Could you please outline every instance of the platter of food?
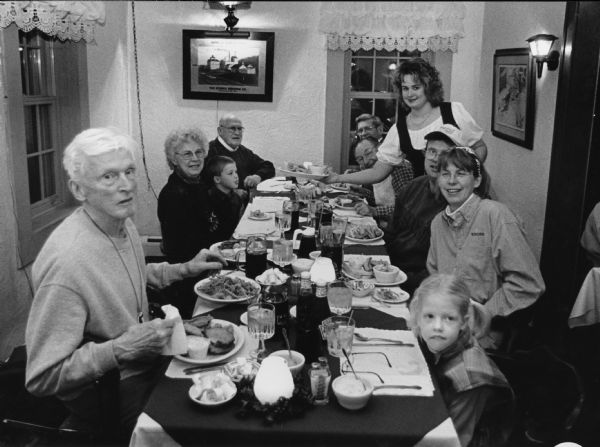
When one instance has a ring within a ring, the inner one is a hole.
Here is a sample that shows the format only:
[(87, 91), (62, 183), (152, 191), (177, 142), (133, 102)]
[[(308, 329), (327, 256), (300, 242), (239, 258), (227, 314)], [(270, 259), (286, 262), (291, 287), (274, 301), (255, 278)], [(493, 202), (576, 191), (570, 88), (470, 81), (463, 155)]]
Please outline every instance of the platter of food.
[(351, 194), (347, 194), (345, 195), (341, 195), (334, 198), (330, 199), (330, 203), (337, 208), (348, 210), (354, 210), (354, 206), (358, 203), (364, 202), (363, 198), (357, 195)]
[(350, 190), (350, 186), (348, 184), (344, 183), (334, 183), (329, 185), (331, 188), (332, 189), (338, 191), (347, 192)]
[(325, 166), (320, 166), (314, 165), (307, 163), (308, 167), (299, 164), (288, 162), (285, 168), (283, 167), (278, 168), (282, 175), (293, 177), (311, 179), (318, 180), (324, 178), (328, 176), (330, 172), (329, 167)]
[(345, 255), (342, 267), (342, 273), (348, 278), (357, 280), (374, 279), (374, 286), (393, 286), (398, 285), (406, 281), (407, 277), (403, 271), (398, 269), (398, 274), (395, 281), (387, 283), (380, 282), (375, 279), (373, 268), (376, 266), (390, 266), (389, 258), (385, 256)]
[(255, 209), (257, 210), (253, 210), (249, 213), (248, 218), (252, 220), (259, 220), (259, 221), (271, 219), (273, 215), (272, 214), (268, 214), (260, 210), (261, 209)]
[(221, 405), (233, 399), (237, 393), (237, 388), (230, 377), (221, 371), (208, 371), (194, 376), (194, 384), (189, 390), (188, 394), (191, 400), (196, 403), (205, 406), (216, 406)]
[(197, 365), (209, 365), (227, 359), (236, 353), (242, 348), (245, 338), (241, 329), (236, 325), (225, 320), (213, 319), (211, 314), (197, 316), (184, 322), (184, 328), (187, 336), (188, 352), (185, 354), (180, 354), (175, 356), (178, 360)]
[(374, 242), (379, 240), (383, 238), (384, 232), (375, 224), (363, 224), (349, 223), (346, 229), (346, 239), (353, 242), (366, 242), (364, 243)]
[[(246, 240), (241, 240), (234, 239), (230, 240), (219, 242), (213, 244), (208, 248), (212, 251), (216, 251), (220, 253), (226, 260), (231, 262), (235, 261), (235, 257), (238, 251), (245, 250), (246, 246)], [(245, 256), (241, 255), (239, 261), (241, 262), (245, 262)]]
[(394, 290), (387, 288), (382, 287), (380, 288), (376, 288), (374, 294), (374, 298), (385, 303), (392, 304), (398, 304), (406, 302), (411, 296), (405, 291), (401, 289)]
[(216, 275), (199, 281), (193, 288), (198, 296), (208, 301), (219, 303), (236, 303), (245, 302), (258, 296), (261, 290), (260, 285), (255, 281), (246, 277), (231, 275)]

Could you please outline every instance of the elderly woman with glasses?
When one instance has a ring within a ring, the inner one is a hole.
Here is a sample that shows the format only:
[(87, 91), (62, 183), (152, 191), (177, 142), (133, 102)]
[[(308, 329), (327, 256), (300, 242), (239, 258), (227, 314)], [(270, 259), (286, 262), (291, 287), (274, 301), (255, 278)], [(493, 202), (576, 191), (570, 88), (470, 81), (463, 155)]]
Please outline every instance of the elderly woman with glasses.
[(506, 316), (515, 311), (532, 305), (544, 291), (545, 287), (537, 262), (527, 242), (522, 224), (516, 216), (502, 203), (485, 198), (489, 178), (478, 157), (470, 148), (456, 147), (439, 155), (439, 166), (438, 187), (449, 205), (433, 219), (431, 226), (431, 242), (427, 260), (427, 267), (430, 274), (439, 273), (455, 274), (462, 277), (469, 287), (472, 299), (484, 305), (491, 316)]

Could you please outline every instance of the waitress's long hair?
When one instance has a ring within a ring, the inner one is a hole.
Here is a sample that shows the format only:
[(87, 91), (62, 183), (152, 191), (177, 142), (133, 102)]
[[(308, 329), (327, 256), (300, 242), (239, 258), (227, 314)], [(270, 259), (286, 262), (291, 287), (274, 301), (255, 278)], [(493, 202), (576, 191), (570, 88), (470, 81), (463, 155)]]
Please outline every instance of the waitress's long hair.
[(441, 153), (438, 160), (438, 166), (440, 171), (447, 168), (450, 163), (459, 169), (464, 170), (473, 174), (475, 178), (481, 178), (480, 185), (473, 192), (483, 199), (489, 199), (490, 181), (489, 175), (481, 162), (473, 150), (467, 147), (462, 147), (458, 146)]

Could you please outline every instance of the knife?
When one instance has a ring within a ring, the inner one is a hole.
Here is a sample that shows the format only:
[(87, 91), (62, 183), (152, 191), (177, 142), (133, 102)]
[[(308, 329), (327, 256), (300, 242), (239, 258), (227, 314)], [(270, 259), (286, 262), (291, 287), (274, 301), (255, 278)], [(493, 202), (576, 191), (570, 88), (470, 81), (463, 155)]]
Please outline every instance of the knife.
[(421, 386), (417, 385), (406, 385), (386, 384), (382, 384), (380, 385), (376, 385), (374, 386), (374, 390), (385, 388), (406, 389), (410, 389), (421, 390), (422, 388)]
[(230, 362), (228, 361), (222, 361), (224, 362), (219, 362), (214, 364), (208, 365), (201, 365), (190, 367), (183, 369), (183, 372), (187, 375), (193, 374), (199, 372), (221, 369), (223, 365), (224, 365)]

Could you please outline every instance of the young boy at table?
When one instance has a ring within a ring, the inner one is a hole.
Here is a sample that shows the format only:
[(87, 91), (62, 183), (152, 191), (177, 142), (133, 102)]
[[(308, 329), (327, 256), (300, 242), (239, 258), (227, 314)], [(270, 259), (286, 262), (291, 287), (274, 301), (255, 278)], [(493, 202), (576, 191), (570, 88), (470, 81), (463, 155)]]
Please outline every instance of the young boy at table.
[(479, 309), (471, 305), (468, 288), (462, 279), (454, 275), (436, 274), (425, 279), (416, 291), (410, 305), (411, 327), (418, 339), (431, 371), (436, 378), (445, 402), (463, 447), (502, 445), (510, 434), (513, 405), (513, 393), (505, 377), (480, 346), (473, 334), (486, 319)]
[(207, 170), (210, 173), (213, 184), (208, 191), (208, 195), (211, 211), (209, 215), (209, 230), (214, 240), (221, 241), (226, 240), (231, 238), (244, 210), (244, 204), (240, 196), (234, 192), (237, 189), (239, 180), (236, 164), (232, 158), (225, 156), (215, 156), (208, 161)]

